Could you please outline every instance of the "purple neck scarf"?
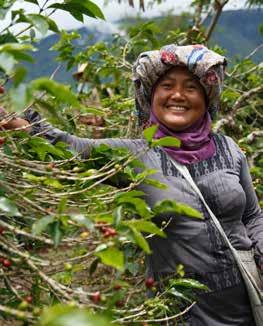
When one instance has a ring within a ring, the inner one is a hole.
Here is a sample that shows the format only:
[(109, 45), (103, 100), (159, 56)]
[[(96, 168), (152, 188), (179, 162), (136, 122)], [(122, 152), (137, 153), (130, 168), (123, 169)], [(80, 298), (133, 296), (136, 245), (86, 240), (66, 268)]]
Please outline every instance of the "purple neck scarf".
[(211, 119), (209, 113), (206, 111), (205, 115), (193, 125), (186, 129), (181, 131), (173, 131), (169, 129), (158, 120), (152, 110), (149, 119), (150, 124), (157, 124), (159, 127), (155, 136), (156, 140), (157, 139), (168, 136), (172, 136), (177, 138), (181, 141), (181, 145), (179, 148), (173, 147), (164, 147), (164, 150), (174, 159), (180, 163), (185, 164), (190, 164), (198, 162), (207, 159), (211, 157), (215, 154), (216, 150), (215, 144), (211, 135)]

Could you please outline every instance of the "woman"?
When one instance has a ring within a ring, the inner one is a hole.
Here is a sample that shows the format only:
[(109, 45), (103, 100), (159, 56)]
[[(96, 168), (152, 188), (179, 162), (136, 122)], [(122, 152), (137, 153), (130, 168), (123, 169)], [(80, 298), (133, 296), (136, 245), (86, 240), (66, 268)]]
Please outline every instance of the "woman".
[[(142, 53), (134, 65), (133, 71), (137, 109), (139, 122), (143, 127), (153, 124), (158, 124), (158, 130), (155, 137), (174, 136), (181, 140), (182, 145), (179, 149), (166, 147), (151, 149), (139, 157), (148, 168), (153, 168), (159, 171), (154, 177), (159, 181), (167, 185), (167, 190), (162, 190), (141, 184), (138, 188), (147, 194), (146, 199), (150, 206), (163, 199), (172, 199), (189, 205), (203, 213), (205, 220), (196, 220), (170, 213), (156, 216), (155, 220), (158, 225), (169, 218), (170, 222), (166, 230), (167, 238), (154, 237), (149, 240), (153, 253), (147, 257), (147, 274), (159, 281), (175, 273), (177, 264), (184, 264), (186, 276), (199, 280), (210, 288), (210, 293), (198, 294), (198, 302), (190, 311), (186, 317), (186, 325), (203, 326), (254, 325), (247, 293), (239, 271), (229, 249), (222, 239), (200, 199), (172, 164), (172, 159), (186, 165), (210, 207), (220, 221), (232, 244), (237, 249), (248, 250), (254, 247), (258, 264), (263, 266), (263, 217), (252, 184), (245, 156), (231, 138), (218, 134), (213, 134), (211, 130), (211, 118), (219, 108), (219, 98), (224, 74), (225, 58), (201, 45), (183, 46), (170, 45), (159, 50)], [(33, 127), (33, 134), (42, 131), (51, 142), (64, 141), (73, 148), (87, 156), (91, 148), (105, 142), (111, 146), (128, 147), (132, 152), (141, 153), (147, 145), (144, 140), (114, 139), (98, 140), (82, 139), (52, 128), (48, 124), (38, 123)], [(39, 118), (38, 114), (29, 111), (26, 118), (31, 122), (37, 122)]]

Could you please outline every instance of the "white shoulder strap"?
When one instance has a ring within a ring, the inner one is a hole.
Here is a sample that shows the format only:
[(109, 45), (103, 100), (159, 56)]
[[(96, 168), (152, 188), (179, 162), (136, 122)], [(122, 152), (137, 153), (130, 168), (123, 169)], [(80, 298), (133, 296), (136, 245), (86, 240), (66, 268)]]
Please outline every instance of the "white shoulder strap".
[(255, 281), (246, 268), (239, 255), (237, 250), (233, 247), (223, 229), (220, 223), (206, 202), (201, 192), (196, 184), (193, 179), (189, 171), (186, 166), (183, 165), (172, 159), (171, 160), (176, 169), (180, 172), (195, 191), (199, 196), (201, 200), (205, 206), (211, 217), (216, 227), (220, 233), (223, 238), (225, 242), (229, 247), (243, 276), (245, 277), (249, 277), (250, 281), (254, 286), (260, 294), (260, 291)]

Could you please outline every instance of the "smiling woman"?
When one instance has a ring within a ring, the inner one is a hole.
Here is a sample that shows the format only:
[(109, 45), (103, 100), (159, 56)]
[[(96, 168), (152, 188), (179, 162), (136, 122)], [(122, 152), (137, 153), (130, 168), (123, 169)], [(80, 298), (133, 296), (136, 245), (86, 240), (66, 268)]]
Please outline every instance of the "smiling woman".
[(208, 293), (195, 292), (196, 303), (188, 313), (184, 315), (184, 326), (255, 326), (246, 288), (239, 269), (233, 256), (210, 216), (207, 208), (196, 193), (190, 186), (183, 174), (175, 168), (175, 161), (185, 165), (211, 209), (216, 215), (233, 247), (246, 253), (254, 253), (259, 268), (263, 271), (263, 216), (254, 190), (245, 156), (235, 142), (229, 137), (212, 132), (211, 120), (220, 106), (220, 95), (222, 87), (226, 62), (225, 58), (201, 45), (178, 46), (173, 44), (159, 50), (144, 52), (138, 58), (133, 67), (136, 106), (139, 124), (142, 128), (154, 124), (159, 126), (154, 138), (161, 138), (168, 136), (179, 138), (181, 142), (181, 148), (167, 147), (149, 148), (147, 142), (143, 139), (86, 139), (67, 134), (43, 122), (37, 113), (28, 110), (26, 117), (29, 122), (34, 122), (32, 133), (40, 133), (46, 136), (51, 142), (64, 141), (72, 148), (81, 153), (84, 158), (88, 156), (92, 148), (104, 144), (114, 147), (126, 147), (136, 155), (140, 155), (140, 159), (147, 168), (158, 170), (153, 179), (166, 185), (166, 190), (158, 189), (144, 183), (138, 184), (137, 189), (143, 191), (148, 205), (152, 208), (161, 200), (174, 200), (192, 207), (203, 214), (204, 219), (191, 219), (185, 216), (183, 212), (179, 214), (172, 209), (165, 213), (157, 213), (154, 220), (159, 227), (167, 223), (165, 230), (167, 238), (155, 236), (148, 238), (152, 253), (147, 256), (147, 278), (155, 281), (160, 291), (164, 289), (165, 281), (175, 275), (178, 265), (184, 264), (186, 277), (193, 278), (206, 285), (209, 289)]

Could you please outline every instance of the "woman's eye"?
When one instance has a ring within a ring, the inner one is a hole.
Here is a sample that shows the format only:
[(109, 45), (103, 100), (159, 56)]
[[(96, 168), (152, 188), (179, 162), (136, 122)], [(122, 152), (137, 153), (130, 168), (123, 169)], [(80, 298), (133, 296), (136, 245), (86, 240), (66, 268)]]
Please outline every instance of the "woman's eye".
[(197, 86), (194, 84), (189, 84), (185, 87), (188, 89), (197, 89)]
[(172, 87), (171, 84), (165, 83), (161, 85), (163, 88), (171, 88)]

